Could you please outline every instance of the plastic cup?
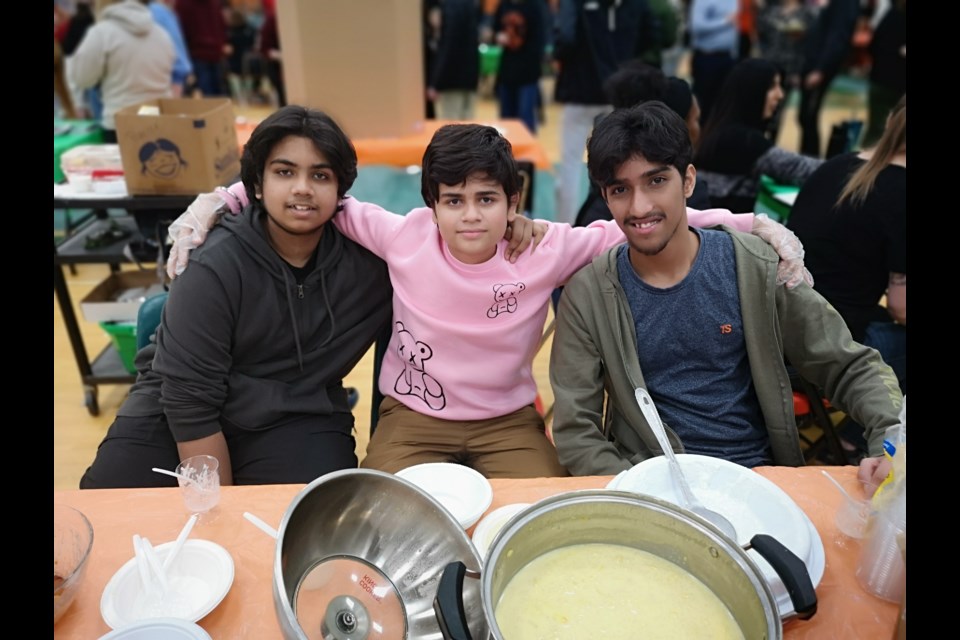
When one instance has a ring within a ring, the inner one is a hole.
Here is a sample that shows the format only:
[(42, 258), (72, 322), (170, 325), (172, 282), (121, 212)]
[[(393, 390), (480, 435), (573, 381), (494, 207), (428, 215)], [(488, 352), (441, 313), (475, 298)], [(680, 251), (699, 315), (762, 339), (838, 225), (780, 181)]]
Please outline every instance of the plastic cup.
[(897, 536), (905, 536), (905, 519), (898, 518), (896, 514), (889, 511), (881, 511), (875, 515), (870, 525), (868, 534), (863, 546), (857, 570), (857, 577), (862, 587), (870, 593), (890, 602), (900, 603), (905, 589), (906, 567)]
[(845, 496), (835, 515), (835, 522), (839, 530), (845, 535), (852, 538), (859, 539), (864, 537), (867, 524), (871, 511), (871, 501), (864, 499), (857, 500), (849, 496)]
[(219, 503), (220, 490), (219, 462), (215, 457), (207, 455), (198, 455), (183, 460), (176, 468), (176, 473), (184, 477), (177, 477), (186, 508), (190, 513), (205, 514), (215, 507)]

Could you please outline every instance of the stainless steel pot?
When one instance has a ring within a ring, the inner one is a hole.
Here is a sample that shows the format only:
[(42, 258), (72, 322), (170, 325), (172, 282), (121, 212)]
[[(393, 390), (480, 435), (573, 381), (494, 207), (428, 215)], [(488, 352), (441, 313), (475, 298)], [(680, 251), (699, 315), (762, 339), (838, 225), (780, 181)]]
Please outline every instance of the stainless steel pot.
[[(630, 546), (667, 559), (696, 577), (715, 593), (730, 611), (746, 638), (782, 639), (782, 624), (775, 597), (762, 572), (743, 549), (705, 520), (674, 505), (649, 496), (605, 490), (592, 490), (562, 494), (535, 504), (513, 517), (494, 539), (480, 578), (484, 613), (490, 628), (490, 638), (504, 640), (494, 615), (496, 606), (506, 586), (517, 572), (539, 556), (561, 547), (590, 543), (605, 543)], [(797, 556), (768, 536), (757, 535), (751, 545), (775, 568), (791, 594), (796, 616), (807, 619), (816, 612), (816, 595), (804, 564)], [(438, 596), (438, 614), (450, 640), (468, 640), (479, 637), (461, 624), (456, 609), (459, 598), (470, 608), (470, 596), (459, 589), (475, 580), (464, 581), (464, 568), (454, 563), (445, 572)]]
[[(274, 566), (273, 590), (275, 608), (284, 637), (293, 640), (320, 638), (331, 640), (396, 639), (441, 639), (443, 635), (432, 605), (444, 567), (456, 560), (477, 571), (482, 562), (462, 527), (438, 502), (410, 482), (384, 472), (353, 469), (330, 473), (308, 484), (290, 503), (279, 527)], [(469, 630), (475, 637), (488, 637), (488, 628), (481, 604), (479, 581), (471, 581), (464, 594), (469, 603), (464, 612)]]

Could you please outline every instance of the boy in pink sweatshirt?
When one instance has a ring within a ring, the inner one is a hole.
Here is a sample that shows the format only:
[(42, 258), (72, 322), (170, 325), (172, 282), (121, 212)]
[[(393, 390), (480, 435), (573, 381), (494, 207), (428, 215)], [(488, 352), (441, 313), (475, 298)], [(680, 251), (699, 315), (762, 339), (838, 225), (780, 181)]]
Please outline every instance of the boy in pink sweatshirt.
[[(538, 392), (531, 368), (547, 317), (552, 292), (604, 250), (625, 240), (615, 221), (602, 221), (583, 227), (540, 221), (547, 229), (538, 245), (512, 262), (501, 257), (507, 225), (515, 222), (521, 184), (509, 142), (492, 126), (455, 123), (438, 129), (423, 156), (422, 193), (427, 206), (399, 215), (347, 196), (333, 221), (343, 234), (386, 261), (393, 287), (393, 332), (380, 368), (379, 387), (385, 398), (380, 408), (380, 416), (361, 466), (392, 472), (425, 462), (457, 462), (474, 468), (488, 477), (538, 477), (567, 475), (545, 433), (544, 421), (533, 405)], [(689, 223), (698, 227), (725, 224), (746, 232), (754, 228), (754, 214), (733, 214), (726, 210), (688, 211)], [(233, 193), (242, 202), (246, 194)]]

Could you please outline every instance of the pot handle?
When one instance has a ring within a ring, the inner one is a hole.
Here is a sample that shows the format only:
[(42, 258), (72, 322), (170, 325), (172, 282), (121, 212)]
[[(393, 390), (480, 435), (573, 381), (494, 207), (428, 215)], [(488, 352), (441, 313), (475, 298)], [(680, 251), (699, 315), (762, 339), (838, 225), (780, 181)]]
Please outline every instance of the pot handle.
[(462, 561), (455, 561), (448, 564), (443, 570), (434, 602), (434, 608), (444, 640), (473, 640), (467, 625), (465, 610), (463, 602), (463, 584), (467, 566)]
[(756, 534), (745, 548), (753, 548), (772, 566), (786, 587), (795, 611), (799, 619), (805, 620), (810, 618), (817, 612), (817, 597), (805, 563), (789, 549), (773, 537), (766, 534)]

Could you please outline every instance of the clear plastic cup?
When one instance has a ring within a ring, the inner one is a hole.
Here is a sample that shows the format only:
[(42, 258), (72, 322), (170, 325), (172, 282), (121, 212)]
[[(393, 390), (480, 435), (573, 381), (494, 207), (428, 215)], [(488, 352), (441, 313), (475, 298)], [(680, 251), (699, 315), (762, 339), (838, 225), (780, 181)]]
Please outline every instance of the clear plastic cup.
[(900, 603), (905, 589), (906, 573), (905, 563), (898, 540), (899, 536), (905, 537), (906, 524), (905, 513), (901, 516), (896, 509), (879, 511), (871, 518), (867, 536), (862, 548), (857, 571), (857, 577), (862, 587), (870, 593), (890, 602)]
[(220, 495), (220, 487), (219, 464), (217, 458), (207, 455), (198, 455), (186, 459), (180, 462), (176, 469), (179, 484), (186, 508), (192, 513), (203, 514), (208, 512), (219, 503)]
[(864, 537), (867, 525), (871, 512), (871, 500), (863, 499), (857, 500), (846, 494), (835, 515), (835, 522), (839, 530), (845, 535), (852, 538), (859, 539)]

